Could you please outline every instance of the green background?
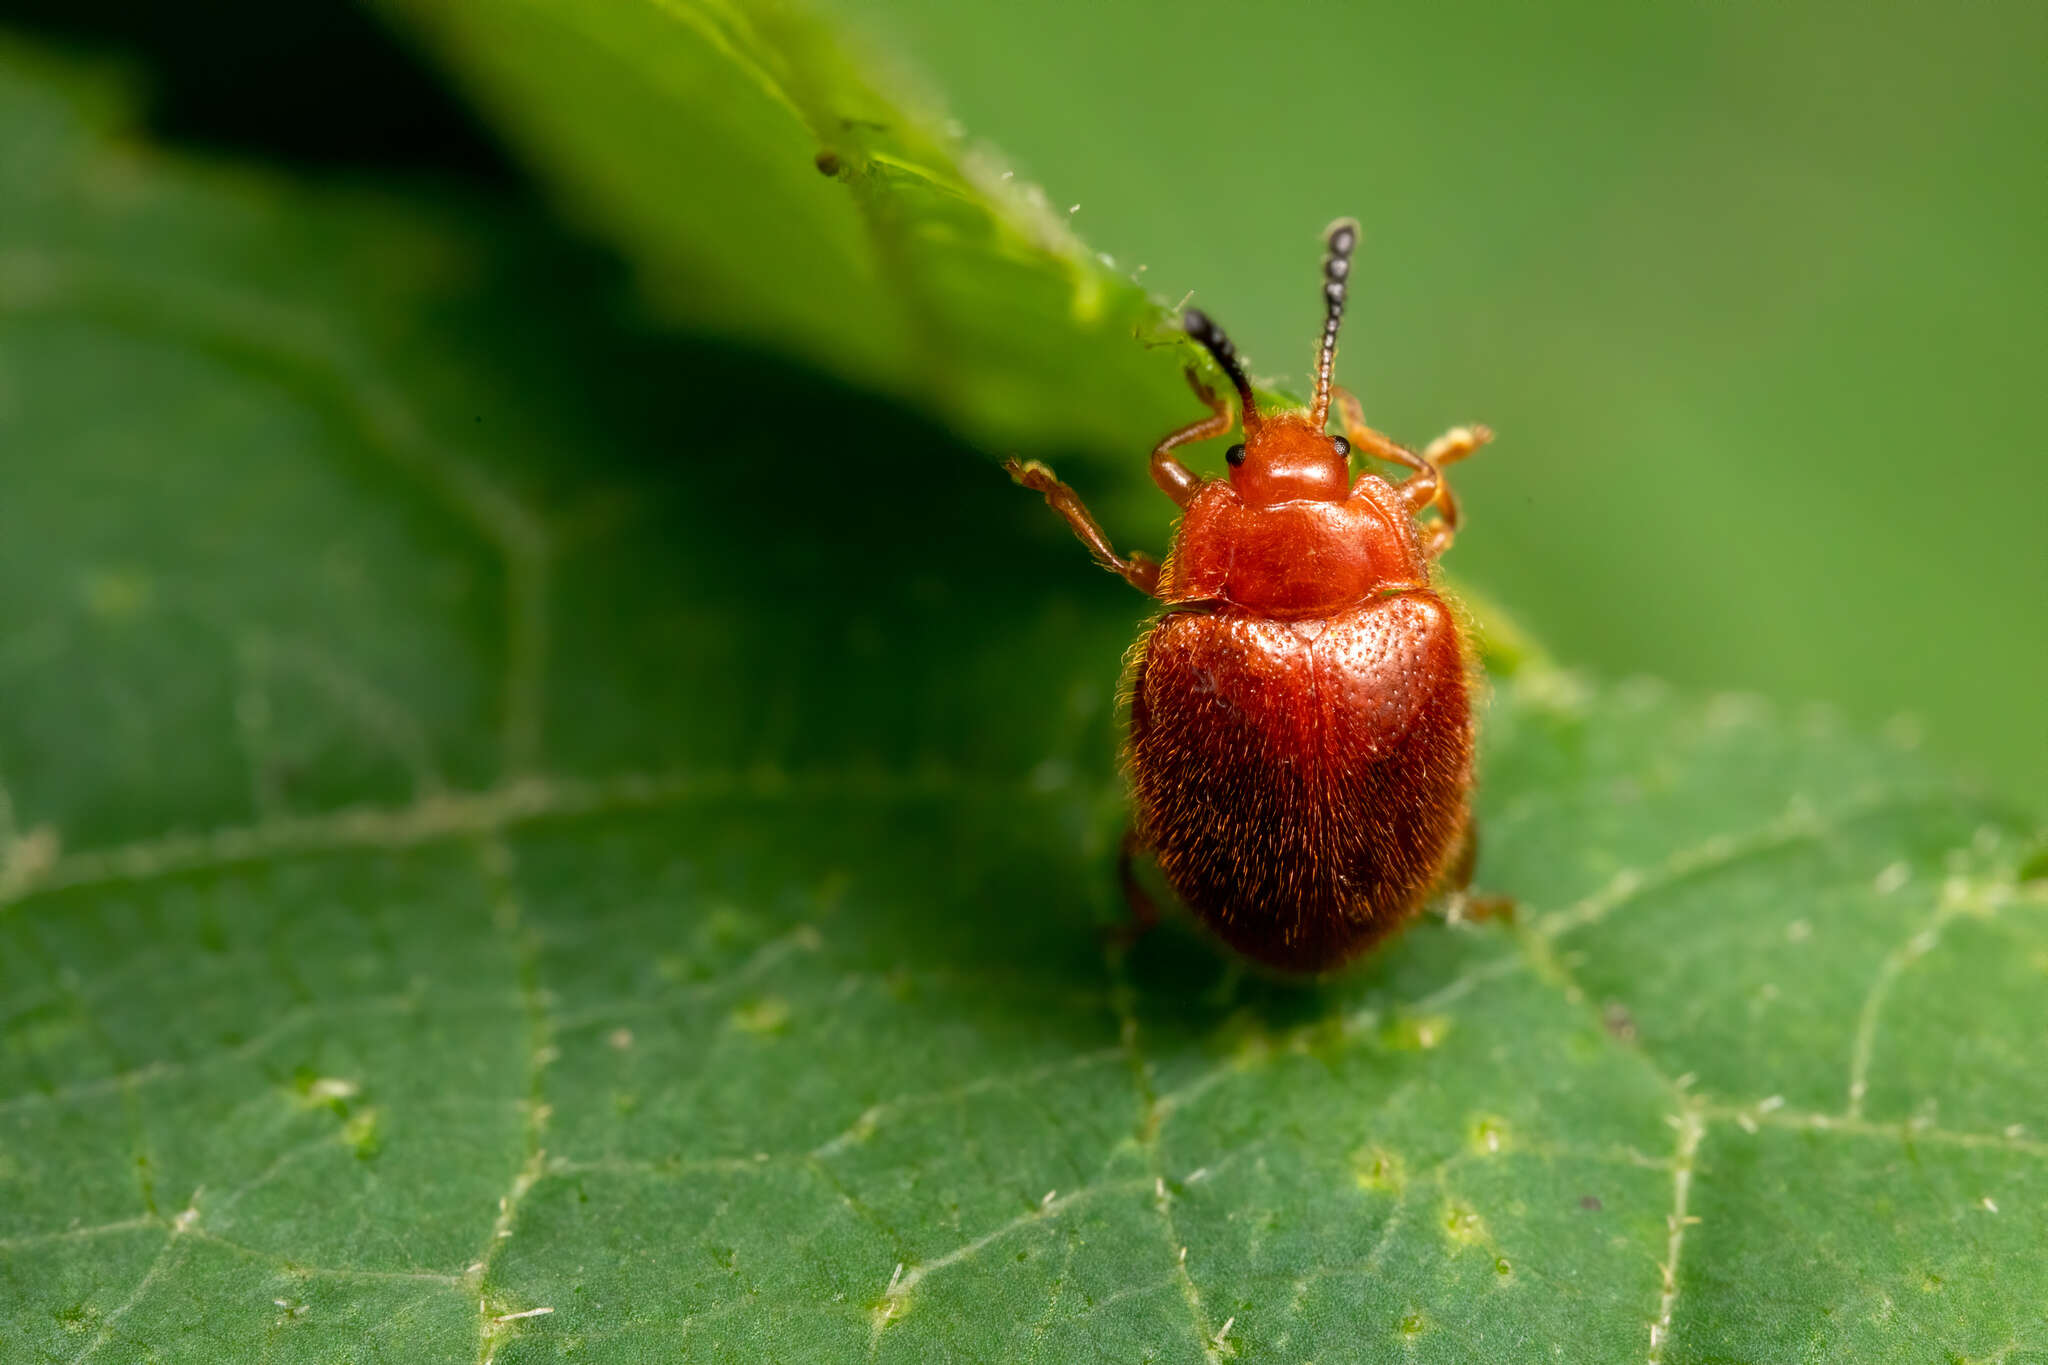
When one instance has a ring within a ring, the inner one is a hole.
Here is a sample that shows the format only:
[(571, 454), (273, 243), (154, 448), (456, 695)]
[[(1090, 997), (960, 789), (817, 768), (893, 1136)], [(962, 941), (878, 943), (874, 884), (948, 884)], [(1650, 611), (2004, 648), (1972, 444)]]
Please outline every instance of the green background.
[(1500, 443), (1458, 473), (1471, 523), (1451, 567), (1516, 611), (1560, 656), (1611, 675), (1646, 672), (1694, 686), (1839, 702), (1868, 723), (1917, 714), (1939, 749), (2008, 789), (2048, 794), (2048, 466), (2032, 429), (2048, 345), (2047, 8), (2038, 5), (1481, 3), (1228, 5), (1205, 0), (995, 6), (884, 0), (841, 9), (931, 75), (970, 134), (989, 139), (1073, 215), (1079, 232), (1172, 301), (1191, 289), (1264, 374), (1305, 384), (1317, 325), (1316, 234), (1333, 216), (1356, 215), (1366, 227), (1340, 375), (1362, 393), (1378, 426), (1417, 442), (1458, 421), (1490, 422)]

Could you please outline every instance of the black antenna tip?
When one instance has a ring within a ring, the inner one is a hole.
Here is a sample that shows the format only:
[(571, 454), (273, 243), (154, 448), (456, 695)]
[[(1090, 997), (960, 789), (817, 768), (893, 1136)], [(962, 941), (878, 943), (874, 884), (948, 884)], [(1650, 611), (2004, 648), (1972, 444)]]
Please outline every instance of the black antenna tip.
[(1348, 220), (1344, 220), (1332, 226), (1327, 237), (1327, 244), (1334, 257), (1348, 257), (1354, 250), (1357, 244), (1358, 232), (1356, 225)]
[(1257, 408), (1251, 384), (1233, 344), (1225, 333), (1201, 310), (1189, 307), (1182, 313), (1181, 324), (1187, 335), (1205, 348), (1224, 371), (1243, 402), (1246, 421), (1255, 424), (1257, 420)]
[(1184, 329), (1190, 337), (1210, 350), (1219, 361), (1228, 364), (1235, 356), (1234, 344), (1206, 314), (1197, 309), (1189, 308), (1183, 315), (1182, 322)]

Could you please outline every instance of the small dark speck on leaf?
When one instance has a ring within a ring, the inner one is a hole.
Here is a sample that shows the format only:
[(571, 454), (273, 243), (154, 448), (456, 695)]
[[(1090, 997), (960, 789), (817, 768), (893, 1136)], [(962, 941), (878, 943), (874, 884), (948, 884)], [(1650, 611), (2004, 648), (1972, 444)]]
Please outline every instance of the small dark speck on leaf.
[(843, 166), (840, 157), (834, 152), (828, 149), (819, 151), (813, 162), (820, 174), (829, 177), (836, 177)]
[(1620, 1002), (1607, 1002), (1603, 1012), (1603, 1022), (1610, 1035), (1623, 1042), (1635, 1042), (1637, 1035), (1636, 1025), (1631, 1013)]
[(1599, 1212), (1603, 1209), (1602, 1201), (1595, 1195), (1585, 1195), (1580, 1198), (1579, 1204), (1582, 1209), (1589, 1212)]

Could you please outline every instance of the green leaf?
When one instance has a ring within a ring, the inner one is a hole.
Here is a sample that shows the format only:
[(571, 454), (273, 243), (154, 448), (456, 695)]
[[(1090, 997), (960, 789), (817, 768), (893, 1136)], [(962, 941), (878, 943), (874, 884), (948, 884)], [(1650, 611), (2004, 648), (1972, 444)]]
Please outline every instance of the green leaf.
[[(0, 1356), (53, 1361), (1203, 1360), (2030, 1360), (2048, 1349), (2048, 1085), (2038, 1064), (2048, 925), (2033, 818), (1951, 785), (1910, 751), (1735, 699), (1696, 704), (1646, 683), (1600, 688), (1533, 664), (1499, 686), (1486, 720), (1483, 885), (1519, 901), (1515, 925), (1423, 922), (1347, 980), (1299, 989), (1244, 976), (1176, 929), (1118, 958), (1095, 932), (1117, 916), (1114, 675), (1143, 605), (1088, 565), (1039, 507), (922, 419), (764, 356), (636, 331), (604, 267), (508, 212), (311, 189), (136, 152), (97, 96), (0, 53), (0, 783)], [(1031, 343), (1051, 376), (1097, 353), (1044, 320)]]
[(426, 0), (388, 0), (452, 57), (476, 92), (562, 189), (570, 205), (630, 254), (661, 311), (714, 333), (795, 351), (847, 377), (922, 405), (989, 445), (1144, 448), (1189, 408), (1178, 372), (1188, 347), (1128, 271), (1087, 250), (1037, 187), (1021, 183), (913, 96), (876, 80), (845, 51), (838, 34), (800, 6), (699, 0), (593, 6), (532, 0), (482, 6)]

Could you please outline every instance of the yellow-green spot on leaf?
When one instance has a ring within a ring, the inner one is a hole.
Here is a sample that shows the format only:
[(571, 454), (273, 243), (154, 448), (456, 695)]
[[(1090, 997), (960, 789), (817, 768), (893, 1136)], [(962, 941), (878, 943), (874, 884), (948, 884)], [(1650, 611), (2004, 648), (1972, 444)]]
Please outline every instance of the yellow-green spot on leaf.
[(1216, 1030), (1215, 1045), (1234, 1069), (1247, 1070), (1266, 1064), (1272, 1058), (1275, 1048), (1273, 1036), (1257, 1012), (1241, 1008), (1228, 1016)]
[(1432, 1015), (1397, 1014), (1387, 1022), (1381, 1033), (1382, 1046), (1394, 1051), (1424, 1051), (1433, 1049), (1443, 1042), (1452, 1026), (1450, 1016)]
[(1396, 1154), (1379, 1147), (1365, 1147), (1354, 1153), (1350, 1160), (1355, 1180), (1359, 1188), (1384, 1193), (1399, 1194), (1405, 1186), (1405, 1178), (1401, 1161)]
[(73, 1302), (54, 1310), (52, 1317), (65, 1332), (79, 1335), (91, 1329), (101, 1316), (95, 1307), (85, 1302)]
[(1480, 1214), (1468, 1205), (1460, 1202), (1453, 1202), (1446, 1208), (1443, 1219), (1443, 1226), (1450, 1241), (1456, 1246), (1467, 1246), (1484, 1242), (1487, 1237), (1486, 1226)]
[(343, 1123), (340, 1132), (340, 1140), (350, 1148), (359, 1160), (368, 1160), (376, 1156), (382, 1149), (381, 1117), (378, 1109), (370, 1107), (352, 1115)]
[(764, 996), (748, 1002), (735, 1009), (730, 1016), (732, 1025), (741, 1031), (756, 1035), (774, 1035), (783, 1032), (788, 1026), (791, 1016), (791, 1009), (788, 1001), (778, 996)]
[(319, 1077), (308, 1084), (305, 1097), (312, 1103), (324, 1104), (351, 1099), (361, 1093), (361, 1087), (356, 1081), (340, 1077)]
[(1489, 1115), (1477, 1119), (1472, 1126), (1469, 1145), (1474, 1153), (1487, 1156), (1498, 1155), (1509, 1146), (1509, 1131), (1505, 1120)]
[(1401, 1317), (1397, 1324), (1397, 1330), (1401, 1336), (1411, 1342), (1427, 1330), (1427, 1323), (1422, 1313), (1416, 1310), (1410, 1310)]
[(870, 1304), (868, 1316), (871, 1333), (878, 1335), (895, 1322), (908, 1314), (911, 1304), (911, 1296), (907, 1293), (899, 1294), (894, 1292), (892, 1280), (892, 1290), (885, 1297)]
[(154, 586), (147, 574), (131, 569), (96, 568), (86, 571), (81, 581), (81, 595), (89, 613), (104, 621), (117, 624), (129, 622), (143, 614), (151, 606), (154, 596)]
[(1295, 1030), (1289, 1040), (1290, 1050), (1298, 1051), (1327, 1060), (1333, 1060), (1344, 1054), (1350, 1045), (1350, 1037), (1345, 1016), (1333, 1013), (1313, 1023)]
[(360, 1082), (345, 1077), (317, 1075), (303, 1070), (294, 1080), (294, 1095), (298, 1102), (306, 1108), (327, 1110), (342, 1118), (348, 1114), (350, 1102), (362, 1095)]

